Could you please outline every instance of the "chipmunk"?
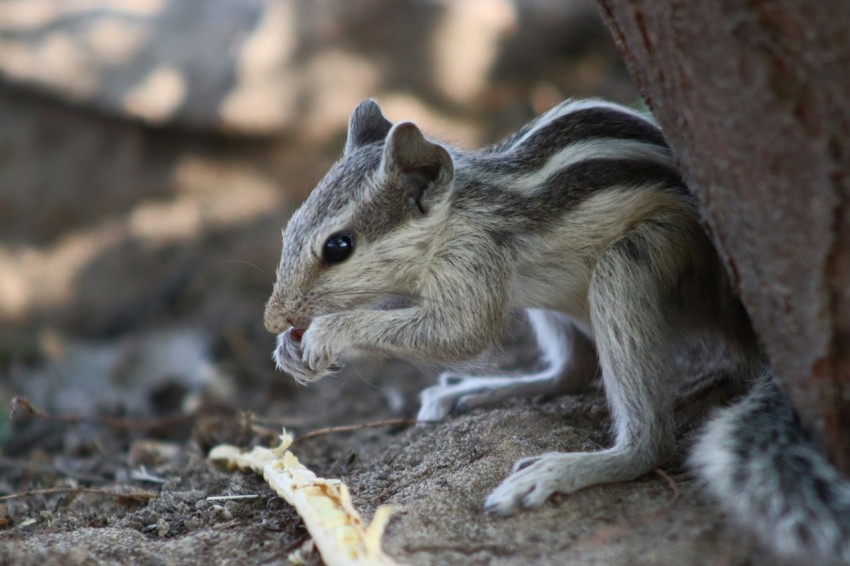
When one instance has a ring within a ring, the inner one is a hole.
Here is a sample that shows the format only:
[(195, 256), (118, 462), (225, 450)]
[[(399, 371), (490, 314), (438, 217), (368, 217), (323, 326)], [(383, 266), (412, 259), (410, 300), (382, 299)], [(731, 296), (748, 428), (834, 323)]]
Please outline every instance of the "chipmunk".
[(679, 378), (676, 359), (703, 355), (706, 365), (721, 357), (737, 379), (753, 385), (747, 398), (715, 417), (694, 447), (690, 462), (720, 501), (782, 556), (850, 560), (850, 487), (806, 439), (789, 404), (776, 385), (745, 312), (701, 223), (696, 202), (685, 186), (661, 131), (651, 120), (625, 107), (596, 100), (562, 102), (499, 144), (470, 153), (427, 138), (412, 122), (391, 124), (372, 100), (361, 103), (351, 115), (344, 153), (287, 224), (275, 288), (265, 310), (266, 329), (278, 335), (274, 358), (278, 366), (303, 384), (337, 371), (340, 358), (350, 348), (372, 349), (400, 357), (450, 364), (468, 360), (493, 347), (504, 333), (511, 313), (525, 308), (545, 362), (544, 371), (512, 379), (448, 374), (422, 393), (421, 420), (441, 419), (457, 408), (470, 409), (515, 396), (582, 389), (600, 372), (613, 421), (612, 447), (593, 453), (549, 453), (519, 460), (511, 473), (486, 499), (485, 510), (504, 516), (542, 505), (554, 493), (570, 493), (591, 485), (632, 480), (652, 470), (674, 453), (673, 389)]

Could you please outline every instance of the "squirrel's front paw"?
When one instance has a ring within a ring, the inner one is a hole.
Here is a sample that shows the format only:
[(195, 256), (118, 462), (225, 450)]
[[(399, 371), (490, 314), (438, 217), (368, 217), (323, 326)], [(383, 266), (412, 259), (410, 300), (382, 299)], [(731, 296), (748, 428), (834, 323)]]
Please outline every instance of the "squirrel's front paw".
[(304, 334), (301, 342), (301, 346), (303, 351), (302, 358), (304, 365), (314, 372), (324, 375), (340, 369), (338, 361), (342, 353), (347, 347), (344, 337), (344, 332), (339, 329), (337, 324), (338, 318), (333, 315), (327, 315), (314, 319)]
[(320, 373), (313, 370), (304, 363), (303, 358), (302, 340), (300, 336), (301, 331), (294, 328), (291, 328), (285, 332), (277, 335), (277, 345), (273, 354), (274, 360), (278, 369), (288, 373), (299, 383), (303, 384), (317, 380), (331, 372)]

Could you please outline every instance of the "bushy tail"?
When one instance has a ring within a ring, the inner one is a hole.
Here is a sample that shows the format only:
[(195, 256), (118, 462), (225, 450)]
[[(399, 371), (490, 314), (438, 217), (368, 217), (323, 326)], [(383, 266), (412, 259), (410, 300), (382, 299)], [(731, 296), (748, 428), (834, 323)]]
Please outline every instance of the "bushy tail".
[(814, 447), (803, 430), (796, 414), (770, 374), (766, 370), (759, 383), (740, 403), (721, 412), (709, 424), (705, 432), (695, 446), (690, 460), (692, 465), (731, 516), (746, 527), (754, 529), (767, 545), (785, 558), (815, 563), (850, 562), (850, 485)]

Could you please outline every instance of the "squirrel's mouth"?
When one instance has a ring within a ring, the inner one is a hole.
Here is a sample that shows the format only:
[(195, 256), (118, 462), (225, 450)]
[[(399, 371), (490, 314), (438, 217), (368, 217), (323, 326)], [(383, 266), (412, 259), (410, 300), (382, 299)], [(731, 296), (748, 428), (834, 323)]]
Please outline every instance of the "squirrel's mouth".
[(293, 326), (290, 330), (290, 336), (293, 341), (297, 343), (300, 343), (303, 337), (303, 335), (306, 329)]
[(311, 325), (313, 318), (309, 316), (294, 316), (285, 319), (291, 325), (286, 331), (286, 333), (291, 340), (296, 343), (300, 343), (304, 334)]

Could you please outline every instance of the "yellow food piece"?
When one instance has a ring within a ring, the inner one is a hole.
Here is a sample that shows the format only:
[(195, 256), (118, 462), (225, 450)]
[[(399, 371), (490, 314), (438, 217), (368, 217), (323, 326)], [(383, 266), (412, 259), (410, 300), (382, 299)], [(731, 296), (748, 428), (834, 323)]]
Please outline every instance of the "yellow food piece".
[(339, 480), (319, 478), (299, 461), (288, 449), (294, 439), (284, 431), (279, 446), (273, 449), (257, 447), (246, 453), (232, 445), (220, 445), (213, 448), (208, 457), (211, 461), (222, 462), (230, 469), (251, 470), (262, 475), (276, 493), (293, 506), (302, 518), (325, 563), (329, 566), (365, 565), (386, 566), (398, 566), (396, 562), (381, 550), (381, 537), (392, 514), (396, 509), (392, 506), (382, 506), (376, 510), (371, 524), (367, 526), (362, 517), (352, 504), (347, 486)]

